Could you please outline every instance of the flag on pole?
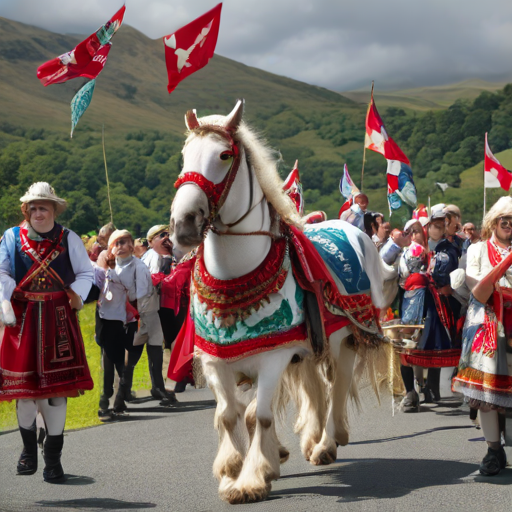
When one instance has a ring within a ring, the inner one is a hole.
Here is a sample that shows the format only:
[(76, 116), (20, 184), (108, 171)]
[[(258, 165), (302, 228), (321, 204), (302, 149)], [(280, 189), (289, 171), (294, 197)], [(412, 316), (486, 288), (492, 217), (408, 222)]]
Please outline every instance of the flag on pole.
[(485, 135), (485, 147), (484, 170), (484, 175), (485, 179), (484, 182), (485, 188), (498, 188), (500, 187), (506, 191), (510, 190), (512, 183), (512, 173), (504, 167), (501, 164), (491, 151), (487, 141), (487, 132)]
[(79, 77), (83, 77), (91, 79), (95, 79), (103, 69), (107, 59), (111, 46), (110, 40), (122, 24), (126, 8), (124, 5), (107, 23), (102, 26), (93, 34), (77, 45), (73, 50), (43, 64), (37, 70), (37, 77), (45, 87), (52, 84), (63, 83), (71, 79)]
[(175, 32), (164, 37), (165, 55), (168, 78), (168, 92), (171, 93), (182, 80), (205, 66), (213, 56), (217, 41), (220, 23), (222, 3), (218, 3), (214, 8)]
[(300, 181), (300, 176), (298, 166), (298, 160), (296, 160), (294, 167), (284, 182), (283, 189), (286, 193), (291, 199), (295, 206), (300, 216), (304, 216), (304, 203), (302, 185)]
[(393, 139), (388, 135), (383, 122), (376, 108), (373, 97), (372, 95), (366, 118), (366, 125), (365, 146), (366, 148), (381, 154), (388, 160), (396, 160), (409, 165), (410, 163), (408, 159)]
[(347, 210), (352, 206), (354, 198), (357, 195), (361, 192), (353, 182), (348, 171), (347, 165), (345, 162), (344, 166), (343, 175), (340, 181), (339, 189), (341, 194), (346, 200), (340, 209), (338, 216), (339, 219), (342, 213)]
[(347, 165), (345, 162), (344, 166), (343, 175), (340, 181), (340, 192), (345, 199), (348, 199), (360, 193), (359, 189), (357, 187), (353, 182), (348, 171)]
[(409, 160), (396, 143), (388, 134), (375, 105), (372, 92), (371, 99), (367, 114), (366, 121), (365, 148), (369, 149), (383, 155), (387, 160), (388, 201), (390, 212), (390, 221), (392, 228), (396, 227), (402, 229), (406, 222), (411, 218), (412, 212), (417, 204), (417, 196)]

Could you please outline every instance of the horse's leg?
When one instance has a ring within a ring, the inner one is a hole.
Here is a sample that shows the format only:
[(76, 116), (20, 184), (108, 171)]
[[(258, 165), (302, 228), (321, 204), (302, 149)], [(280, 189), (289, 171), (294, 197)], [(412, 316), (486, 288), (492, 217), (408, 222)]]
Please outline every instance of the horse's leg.
[(228, 364), (223, 361), (202, 355), (202, 361), (203, 371), (209, 386), (212, 390), (217, 402), (214, 423), (219, 435), (219, 448), (213, 466), (214, 476), (218, 479), (222, 486), (225, 479), (236, 479), (241, 471), (243, 462), (242, 451), (234, 435), (236, 426), (244, 406), (237, 401), (235, 392), (236, 388), (235, 376)]
[[(293, 355), (293, 349), (280, 349), (259, 355), (258, 385), (256, 403), (256, 420), (249, 449), (244, 461), (242, 470), (238, 478), (231, 488), (227, 489), (222, 497), (233, 504), (261, 501), (267, 497), (271, 489), (271, 481), (280, 477), (280, 462), (279, 443), (275, 431), (275, 420), (272, 409), (272, 402), (276, 388), (282, 375)], [(251, 416), (250, 408), (247, 415)]]
[(298, 364), (289, 365), (286, 371), (285, 378), (290, 392), (293, 397), (298, 410), (297, 418), (294, 427), (295, 433), (300, 434), (300, 440), (301, 450), (306, 460), (310, 460), (311, 455), (315, 446), (320, 442), (324, 427), (327, 409), (326, 396), (326, 384), (320, 374), (317, 363), (310, 357), (306, 357), (303, 361)]
[[(248, 406), (246, 410), (245, 416), (245, 420), (246, 426), (249, 436), (249, 445), (253, 439), (257, 421), (256, 416), (257, 399), (255, 398)], [(280, 462), (281, 464), (285, 463), (288, 459), (290, 454), (286, 447), (285, 447), (278, 441)], [(275, 421), (274, 421), (271, 428), (273, 429), (274, 433), (277, 438), (277, 433), (275, 430)]]
[(336, 460), (337, 452), (337, 444), (343, 446), (348, 445), (349, 437), (347, 415), (347, 405), (351, 390), (356, 354), (355, 350), (347, 344), (347, 337), (340, 341), (336, 339), (336, 332), (331, 336), (330, 344), (333, 355), (337, 362), (335, 375), (331, 390), (328, 416), (324, 431), (320, 442), (314, 449), (309, 462), (315, 465), (323, 465), (332, 463)]

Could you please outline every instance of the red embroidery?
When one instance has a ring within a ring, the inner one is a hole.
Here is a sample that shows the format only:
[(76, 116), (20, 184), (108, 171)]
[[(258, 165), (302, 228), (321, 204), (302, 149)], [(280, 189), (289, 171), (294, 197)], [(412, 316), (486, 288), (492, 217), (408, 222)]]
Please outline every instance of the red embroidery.
[(196, 334), (195, 337), (195, 345), (204, 352), (216, 357), (223, 359), (234, 359), (251, 355), (271, 350), (275, 348), (286, 344), (304, 342), (307, 338), (307, 331), (305, 323), (286, 331), (243, 341), (228, 345), (223, 345), (212, 343)]
[(210, 275), (205, 267), (202, 246), (199, 248), (192, 278), (196, 294), (200, 302), (205, 303), (208, 309), (213, 311), (214, 317), (225, 317), (234, 316), (244, 318), (251, 314), (252, 309), (258, 309), (263, 301), (267, 300), (270, 294), (278, 292), (284, 284), (288, 271), (282, 266), (287, 252), (287, 244), (285, 238), (272, 242), (271, 248), (266, 258), (255, 270), (244, 276), (230, 280), (219, 280)]

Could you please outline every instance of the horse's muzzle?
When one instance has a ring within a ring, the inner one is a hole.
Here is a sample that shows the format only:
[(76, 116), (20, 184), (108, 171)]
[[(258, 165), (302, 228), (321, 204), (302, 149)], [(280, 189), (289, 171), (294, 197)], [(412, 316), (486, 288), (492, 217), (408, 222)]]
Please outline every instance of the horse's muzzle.
[(177, 241), (180, 245), (189, 247), (198, 245), (203, 241), (204, 233), (206, 226), (206, 220), (203, 213), (201, 211), (196, 213), (192, 212), (186, 214), (176, 221), (171, 217), (171, 231), (174, 231), (174, 235)]

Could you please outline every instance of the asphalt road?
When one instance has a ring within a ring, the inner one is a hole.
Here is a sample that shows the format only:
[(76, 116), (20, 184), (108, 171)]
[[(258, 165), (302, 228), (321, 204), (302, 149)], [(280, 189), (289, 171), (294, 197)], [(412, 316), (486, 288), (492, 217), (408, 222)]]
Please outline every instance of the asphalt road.
[(282, 476), (273, 486), (270, 498), (264, 503), (234, 506), (220, 502), (211, 469), (217, 446), (217, 437), (213, 427), (214, 401), (209, 390), (189, 389), (178, 397), (182, 403), (176, 408), (162, 408), (154, 401), (131, 405), (128, 418), (121, 421), (78, 431), (67, 432), (62, 460), (67, 479), (65, 484), (53, 485), (42, 482), (42, 457), (39, 471), (33, 476), (16, 476), (16, 462), (22, 447), (18, 431), (0, 435), (0, 510), (4, 512), (54, 509), (58, 511), (85, 510), (150, 510), (180, 512), (240, 510), (253, 512), (268, 511), (405, 511), (511, 511), (512, 504), (512, 469), (508, 468), (496, 477), (486, 478), (477, 475), (478, 464), (486, 450), (481, 431), (474, 428), (457, 400), (449, 397), (440, 405), (423, 406), (420, 413), (396, 413), (393, 417), (390, 399), (385, 398), (381, 407), (367, 392), (363, 397), (363, 412), (351, 415), (351, 442), (347, 447), (339, 448), (337, 462), (331, 466), (313, 467), (301, 457), (297, 436), (293, 434), (290, 420), (279, 431), (280, 440), (291, 450), (290, 460), (282, 466)]

